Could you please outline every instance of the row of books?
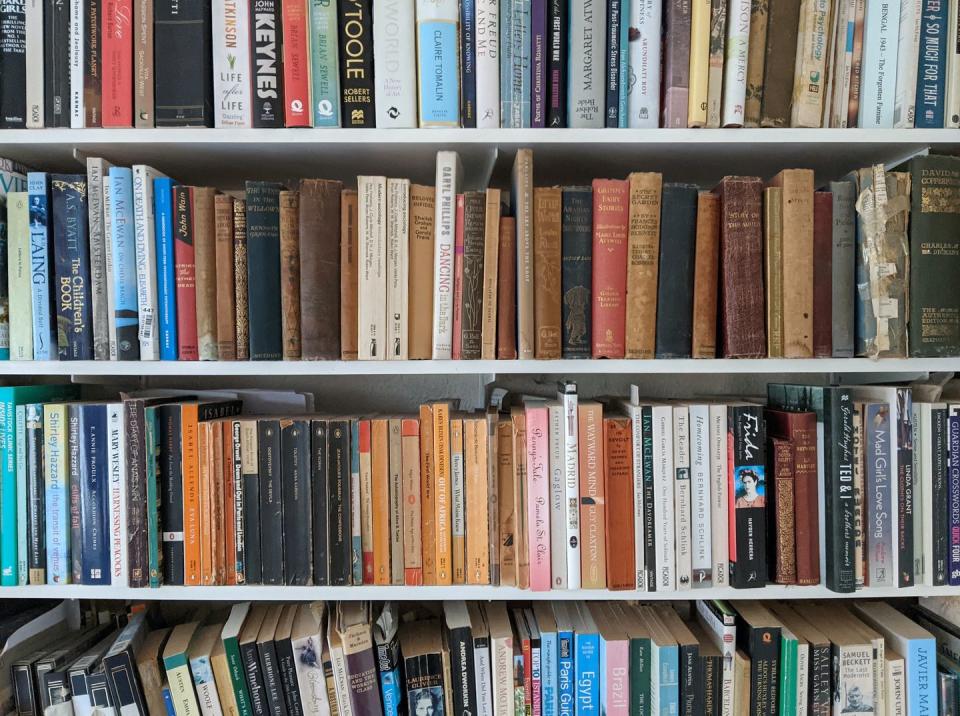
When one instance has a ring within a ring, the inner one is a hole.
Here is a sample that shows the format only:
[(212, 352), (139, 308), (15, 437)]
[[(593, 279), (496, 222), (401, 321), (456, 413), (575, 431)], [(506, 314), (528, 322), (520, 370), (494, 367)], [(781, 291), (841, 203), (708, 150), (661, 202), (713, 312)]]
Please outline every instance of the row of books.
[(9, 666), (17, 715), (30, 716), (53, 706), (68, 716), (123, 713), (133, 716), (248, 716), (259, 713), (350, 716), (470, 714), (498, 716), (578, 714), (720, 716), (787, 716), (793, 714), (954, 714), (958, 703), (960, 626), (949, 617), (956, 605), (932, 600), (916, 605), (866, 601), (837, 605), (805, 602), (709, 601), (650, 604), (619, 602), (491, 602), (238, 604), (221, 608), (206, 606), (164, 611), (138, 604), (128, 613), (104, 610), (74, 633), (59, 623), (24, 642), (31, 649)]
[(960, 490), (960, 417), (957, 385), (831, 387), (769, 384), (767, 405), (741, 400), (643, 401), (635, 385), (627, 399), (581, 400), (573, 383), (563, 382), (554, 400), (521, 395), (481, 413), (462, 412), (449, 402), (424, 403), (416, 413), (391, 417), (320, 415), (306, 395), (284, 394), (272, 404), (287, 406), (282, 418), (258, 410), (263, 393), (125, 394), (115, 402), (78, 402), (71, 386), (0, 387), (2, 502), (0, 506), (0, 585), (82, 584), (128, 586), (253, 584), (324, 585), (503, 585), (535, 590), (602, 589), (669, 592), (711, 587), (757, 588), (769, 584), (820, 585), (841, 593), (865, 588), (960, 584), (960, 539), (952, 506)]
[(956, 1), (924, 0), (828, 0), (813, 4), (785, 0), (752, 6), (747, 0), (639, 1), (607, 0), (597, 6), (587, 1), (396, 0), (374, 13), (370, 0), (303, 0), (155, 2), (72, 0), (68, 3), (21, 2), (4, 9), (0, 48), (4, 69), (0, 90), (0, 125), (11, 128), (200, 126), (235, 127), (723, 127), (755, 126), (903, 128), (960, 127), (960, 55), (956, 40)]
[(960, 158), (941, 156), (916, 157), (900, 172), (868, 167), (817, 190), (812, 169), (785, 169), (765, 183), (760, 177), (727, 176), (710, 192), (691, 184), (664, 182), (661, 173), (633, 173), (626, 180), (594, 179), (591, 186), (534, 187), (532, 151), (518, 150), (510, 190), (464, 191), (460, 161), (456, 152), (438, 152), (435, 188), (380, 176), (358, 176), (356, 191), (335, 180), (305, 179), (291, 185), (249, 180), (242, 195), (180, 184), (148, 166), (114, 167), (102, 159), (87, 159), (87, 174), (9, 173), (6, 213), (9, 286), (0, 285), (0, 300), (9, 299), (9, 348), (0, 354), (18, 360), (449, 359), (891, 357), (960, 355), (960, 297), (950, 282), (960, 267)]

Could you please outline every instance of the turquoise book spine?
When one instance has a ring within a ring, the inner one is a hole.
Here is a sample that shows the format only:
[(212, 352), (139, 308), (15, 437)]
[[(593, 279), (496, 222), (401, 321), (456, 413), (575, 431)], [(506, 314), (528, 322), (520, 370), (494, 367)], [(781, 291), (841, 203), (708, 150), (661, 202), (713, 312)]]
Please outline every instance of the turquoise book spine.
[(311, 72), (314, 127), (339, 127), (341, 123), (340, 114), (340, 100), (338, 30), (337, 9), (335, 0), (311, 0), (310, 6), (311, 48)]

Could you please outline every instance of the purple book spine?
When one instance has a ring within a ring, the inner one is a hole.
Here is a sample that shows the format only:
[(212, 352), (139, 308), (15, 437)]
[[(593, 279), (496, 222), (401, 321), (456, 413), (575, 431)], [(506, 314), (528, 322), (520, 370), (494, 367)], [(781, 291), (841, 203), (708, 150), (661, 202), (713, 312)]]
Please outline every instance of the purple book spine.
[(664, 39), (664, 68), (663, 85), (664, 89), (663, 128), (683, 128), (687, 126), (688, 110), (690, 39), (691, 29), (691, 6), (689, 0), (665, 0), (666, 17)]
[(531, 128), (545, 128), (548, 102), (547, 70), (548, 62), (547, 21), (547, 0), (532, 0), (531, 7), (531, 59), (530, 66), (532, 91)]
[(948, 483), (950, 548), (949, 557), (949, 585), (954, 586), (960, 585), (960, 416), (952, 414), (948, 417)]

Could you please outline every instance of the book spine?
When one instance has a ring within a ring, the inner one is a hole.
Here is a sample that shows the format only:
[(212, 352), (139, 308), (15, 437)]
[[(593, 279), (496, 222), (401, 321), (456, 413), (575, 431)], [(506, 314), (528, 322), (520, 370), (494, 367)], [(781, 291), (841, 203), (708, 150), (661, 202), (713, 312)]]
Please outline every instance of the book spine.
[(665, 23), (663, 53), (663, 94), (662, 127), (687, 127), (690, 72), (689, 62), (691, 43), (691, 4), (680, 0), (670, 0), (665, 7)]
[(299, 231), (300, 195), (298, 191), (283, 190), (279, 195), (280, 280), (281, 294), (281, 331), (283, 360), (300, 360), (302, 353), (300, 275), (301, 271)]
[(338, 10), (341, 58), (340, 63), (341, 111), (344, 127), (375, 127), (374, 66), (374, 53), (372, 31), (372, 9), (369, 0), (344, 0), (338, 3)]
[(592, 330), (592, 300), (591, 296), (593, 221), (593, 208), (592, 187), (566, 188), (562, 191), (561, 277), (562, 307), (562, 358), (589, 358), (591, 354)]
[(362, 584), (374, 584), (374, 556), (373, 533), (372, 498), (372, 427), (371, 420), (358, 420), (359, 482), (360, 509), (361, 519), (361, 538)]
[(175, 220), (172, 180), (165, 178), (155, 178), (153, 182), (154, 217), (155, 221), (154, 233), (156, 244), (155, 252), (157, 268), (157, 324), (160, 360), (176, 360), (178, 356), (177, 318), (176, 301)]
[(578, 405), (578, 444), (580, 448), (579, 470), (580, 478), (580, 531), (582, 539), (581, 548), (581, 588), (605, 588), (607, 583), (606, 575), (605, 492), (604, 480), (605, 468), (603, 438), (602, 411), (597, 403)]
[(420, 126), (460, 126), (460, 82), (458, 62), (458, 4), (449, 0), (434, 3), (418, 0), (416, 11), (417, 64), (419, 71), (418, 113)]
[(500, 63), (501, 59), (500, 46), (500, 8), (498, 0), (475, 0), (476, 68), (476, 127), (481, 128), (500, 128)]
[(255, 420), (245, 420), (240, 423), (240, 446), (241, 480), (243, 487), (243, 518), (244, 582), (250, 584), (258, 584), (262, 582), (262, 561), (260, 515), (260, 480), (258, 440), (258, 426)]
[(31, 297), (33, 322), (33, 360), (56, 360), (58, 356), (57, 347), (57, 329), (54, 311), (56, 294), (51, 286), (53, 275), (53, 229), (50, 212), (49, 188), (47, 175), (41, 172), (30, 172), (28, 177)]
[(466, 520), (465, 487), (464, 421), (460, 419), (451, 419), (450, 425), (451, 487), (451, 518), (452, 580), (454, 584), (465, 584), (466, 566), (466, 539), (465, 530)]
[(631, 37), (628, 46), (630, 74), (636, 77), (636, 81), (630, 84), (628, 105), (629, 109), (628, 127), (633, 128), (655, 128), (659, 126), (660, 116), (660, 100), (661, 4), (652, 0), (631, 0), (629, 23)]
[[(326, 420), (313, 420), (311, 424), (310, 442), (312, 475), (311, 483), (313, 585), (323, 586), (330, 584), (335, 571), (332, 561), (332, 546), (339, 526), (333, 523), (339, 509), (332, 504), (338, 499), (342, 500), (342, 487), (334, 484), (331, 437)], [(337, 564), (337, 570), (342, 570), (343, 564)], [(328, 454), (332, 455), (328, 468)], [(336, 583), (343, 583), (342, 577)]]
[[(531, 18), (532, 0), (513, 0), (511, 4), (512, 17), (511, 22), (511, 76), (510, 89), (512, 96), (512, 126), (516, 128), (530, 128), (530, 120), (532, 91), (530, 69), (531, 36), (532, 28)], [(600, 112), (603, 112), (602, 97), (602, 83), (600, 83)]]
[(246, 201), (234, 199), (233, 204), (233, 241), (235, 326), (236, 360), (248, 360), (250, 351), (249, 330), (248, 275), (247, 239), (246, 222)]
[(0, 463), (0, 491), (9, 495), (16, 495), (16, 499), (0, 503), (0, 586), (16, 586), (19, 582), (19, 571), (17, 562), (18, 540), (18, 532), (22, 526), (18, 519), (18, 507), (25, 497), (17, 488), (18, 473), (20, 469), (20, 455), (24, 450), (25, 436), (20, 435), (20, 414), (24, 407), (16, 404), (7, 390), (0, 393)]
[(547, 109), (546, 126), (553, 128), (564, 128), (567, 123), (567, 105), (566, 101), (567, 81), (567, 49), (569, 43), (567, 33), (567, 4), (561, 0), (549, 0), (547, 22), (547, 79), (549, 95), (549, 101)]
[(87, 230), (86, 182), (84, 175), (52, 175), (51, 180), (54, 244), (56, 275), (58, 354), (61, 360), (90, 360), (94, 358), (90, 305), (90, 266)]
[(31, 257), (29, 217), (29, 197), (27, 191), (9, 194), (7, 212), (8, 220), (8, 282), (9, 344), (10, 360), (33, 360), (34, 354), (33, 339)]
[(46, 580), (48, 584), (67, 584), (71, 582), (72, 566), (70, 551), (70, 508), (68, 460), (68, 427), (67, 406), (63, 404), (45, 404), (43, 408), (44, 440), (43, 454), (46, 561)]
[(531, 74), (530, 87), (531, 95), (530, 122), (529, 126), (536, 128), (542, 128), (546, 126), (548, 98), (547, 71), (548, 64), (548, 0), (531, 0), (530, 24), (531, 22), (529, 70)]
[(215, 201), (215, 190), (208, 187), (191, 187), (193, 242), (194, 246), (198, 356), (200, 360), (218, 360), (216, 246)]
[(625, 358), (654, 358), (656, 334), (657, 283), (659, 252), (662, 177), (657, 173), (632, 173), (629, 178), (628, 245), (627, 286), (631, 287), (626, 296), (625, 319), (626, 323)]
[(139, 333), (139, 316), (137, 300), (135, 231), (134, 224), (132, 170), (113, 166), (110, 171), (110, 240), (112, 260), (112, 280), (114, 300), (114, 311), (113, 322), (116, 328), (117, 360), (136, 360), (140, 358)]
[(387, 301), (383, 299), (387, 294), (387, 233), (388, 229), (387, 208), (387, 183), (385, 177), (360, 177), (358, 181), (359, 255), (360, 265), (364, 268), (360, 271), (358, 308), (359, 314), (358, 357), (362, 360), (383, 360), (388, 356), (387, 335)]
[(916, 104), (915, 127), (920, 128), (940, 128), (944, 127), (946, 68), (946, 61), (948, 50), (944, 29), (948, 18), (948, 3), (944, 3), (939, 0), (923, 0), (922, 12), (919, 20), (920, 30), (916, 87)]
[(386, 236), (387, 252), (387, 344), (386, 353), (389, 358), (397, 360), (407, 360), (409, 356), (409, 276), (410, 184), (409, 179), (387, 179), (387, 232)]
[(94, 345), (94, 357), (98, 360), (109, 360), (109, 321), (107, 286), (110, 277), (106, 270), (106, 244), (108, 240), (104, 225), (104, 190), (109, 164), (96, 158), (89, 158), (87, 162), (88, 228), (90, 251), (91, 295), (92, 325)]
[(636, 588), (635, 532), (634, 511), (633, 450), (631, 422), (629, 418), (609, 417), (603, 420), (604, 460), (605, 465), (606, 535), (607, 588), (614, 590), (632, 590)]
[(897, 481), (897, 507), (896, 518), (898, 552), (897, 571), (899, 587), (906, 587), (915, 585), (914, 554), (915, 541), (920, 542), (920, 525), (915, 526), (918, 512), (920, 491), (916, 488), (920, 476), (914, 473), (914, 450), (918, 450), (919, 446), (914, 448), (912, 440), (912, 396), (910, 390), (898, 390), (896, 402), (896, 423), (891, 426), (892, 432), (891, 439), (896, 441)]
[(882, 4), (874, 0), (867, 2), (867, 10), (865, 18), (863, 56), (863, 73), (861, 84), (860, 109), (857, 126), (864, 128), (893, 128), (896, 87), (896, 72), (899, 34), (899, 23), (895, 24), (889, 19), (900, 15), (900, 2), (896, 1)]
[[(753, 51), (752, 44), (754, 35), (752, 24), (754, 16), (752, 4), (749, 0), (733, 0), (727, 12), (727, 30), (725, 56), (723, 72), (723, 92), (720, 124), (724, 127), (737, 127), (746, 125), (746, 109), (749, 104), (748, 85), (751, 69), (750, 62)], [(761, 46), (765, 37), (765, 16), (764, 18), (763, 36), (759, 38)]]
[(15, 412), (16, 418), (15, 438), (16, 442), (16, 467), (15, 484), (17, 497), (16, 510), (16, 583), (22, 587), (29, 582), (29, 563), (28, 559), (30, 522), (28, 518), (29, 512), (29, 498), (27, 460), (27, 453), (28, 441), (26, 427), (26, 406), (17, 404)]
[(802, 0), (800, 7), (800, 20), (796, 56), (796, 65), (791, 106), (791, 127), (821, 127), (824, 107), (826, 68), (826, 53), (824, 48), (828, 46), (827, 35), (831, 10), (830, 3), (825, 0)]
[(260, 489), (260, 528), (262, 559), (262, 584), (283, 585), (286, 570), (282, 559), (275, 559), (271, 557), (283, 555), (283, 518), (284, 496), (282, 490), (282, 451), (281, 430), (279, 420), (258, 420), (258, 438)]
[(160, 346), (157, 336), (158, 293), (157, 288), (156, 222), (154, 196), (154, 185), (155, 171), (144, 165), (134, 165), (132, 169), (133, 191), (133, 217), (138, 314), (140, 319), (139, 334), (140, 354), (141, 360), (160, 360)]
[[(850, 46), (847, 53), (850, 66), (849, 95), (847, 99), (847, 108), (844, 127), (857, 127), (862, 83), (862, 68), (866, 4), (866, 0), (854, 0), (854, 6), (850, 12), (848, 25), (848, 42)], [(852, 42), (850, 42), (849, 36), (852, 29)]]
[(28, 558), (29, 584), (46, 584), (46, 567), (47, 563), (46, 548), (45, 510), (44, 506), (45, 492), (43, 468), (43, 410), (41, 404), (27, 404), (25, 412), (25, 433), (26, 437), (25, 466), (27, 489)]
[(103, 90), (102, 105), (102, 127), (133, 127), (133, 29), (130, 22), (133, 9), (131, 0), (106, 0), (103, 5), (102, 18), (102, 35), (101, 39), (102, 57), (101, 73)]
[(558, 401), (548, 406), (549, 428), (549, 482), (551, 579), (551, 589), (567, 589), (568, 580), (567, 569), (567, 550), (566, 523), (568, 506), (566, 502), (565, 471), (566, 464), (564, 433), (565, 412), (563, 404)]
[(692, 575), (691, 504), (691, 484), (689, 416), (689, 409), (685, 406), (675, 406), (673, 410), (674, 450), (674, 497), (676, 509), (675, 522), (677, 590), (690, 590)]
[(700, 191), (697, 196), (697, 210), (694, 269), (693, 296), (693, 315), (691, 341), (691, 355), (695, 358), (715, 358), (717, 343), (717, 291), (720, 231), (719, 222), (720, 202), (718, 197), (712, 193)]
[(710, 453), (710, 422), (709, 405), (691, 405), (689, 409), (689, 439), (690, 453), (691, 515), (692, 551), (691, 561), (692, 587), (712, 586), (712, 531)]
[(549, 428), (548, 411), (546, 407), (528, 407), (526, 408), (527, 486), (527, 513), (528, 544), (530, 551), (530, 588), (536, 591), (545, 591), (551, 589), (550, 558), (550, 489), (549, 466)]
[(147, 469), (145, 411), (144, 404), (141, 400), (129, 399), (122, 403), (123, 417), (124, 441), (126, 492), (126, 503), (127, 521), (125, 537), (128, 543), (128, 563), (129, 585), (133, 587), (146, 587), (149, 583), (147, 514), (148, 510), (147, 489)]
[(605, 97), (603, 73), (600, 69), (605, 66), (605, 54), (606, 2), (595, 4), (574, 4), (569, 6), (569, 51), (567, 102), (567, 114), (568, 126), (575, 128), (599, 128), (604, 126)]
[(686, 127), (705, 127), (707, 122), (709, 72), (711, 36), (711, 0), (698, 0), (690, 3), (690, 35), (689, 58), (689, 86), (687, 98), (687, 108)]
[(952, 586), (960, 584), (960, 416), (951, 414), (947, 419), (948, 460), (947, 475), (947, 490), (949, 509), (949, 536), (948, 583)]
[(311, 92), (313, 103), (313, 127), (340, 127), (339, 47), (337, 29), (338, 25), (336, 4), (327, 0), (311, 0), (310, 7), (311, 42), (311, 64), (310, 68), (312, 84)]
[(101, 30), (102, 14), (102, 4), (96, 0), (86, 0), (83, 4), (84, 19), (83, 28), (84, 33), (83, 50), (83, 106), (84, 112), (83, 127), (99, 127), (102, 121), (101, 104), (102, 88), (101, 84), (102, 68), (101, 64), (102, 42)]
[(433, 320), (433, 340), (432, 359), (450, 359), (452, 355), (453, 329), (453, 294), (454, 242), (456, 225), (455, 216), (455, 204), (460, 175), (459, 157), (453, 152), (439, 152), (437, 157), (436, 174), (436, 195), (434, 229), (434, 283)]
[(693, 304), (697, 237), (699, 228), (706, 234), (709, 215), (706, 210), (698, 214), (699, 194), (695, 185), (668, 183), (662, 186), (661, 207), (661, 233), (657, 287), (657, 327), (654, 354), (655, 358), (683, 358), (692, 356), (692, 341), (694, 308)]
[(18, 0), (3, 7), (0, 13), (0, 61), (4, 69), (0, 85), (0, 124), (5, 128), (24, 128), (26, 124), (26, 91), (27, 87), (26, 52), (26, 22), (27, 8), (26, 0)]
[(562, 332), (561, 323), (561, 286), (562, 256), (561, 233), (562, 193), (559, 188), (535, 188), (534, 193), (534, 217), (533, 256), (537, 279), (534, 292), (534, 316), (535, 320), (534, 353), (537, 359), (559, 359), (561, 355)]
[(501, 217), (499, 234), (497, 303), (499, 307), (497, 319), (497, 359), (513, 360), (517, 358), (516, 334), (516, 258), (516, 223), (514, 217)]
[[(24, 120), (26, 128), (43, 128), (45, 119), (44, 104), (44, 5), (43, 0), (26, 0), (24, 10), (24, 24), (25, 56), (30, 56), (31, 62), (25, 64), (25, 103)], [(11, 108), (11, 115), (17, 115), (19, 95)], [(6, 96), (0, 95), (0, 99), (4, 104), (3, 115), (7, 114)], [(3, 24), (3, 31), (12, 30), (14, 35), (17, 31), (8, 24)], [(11, 68), (21, 69), (17, 66), (18, 59), (12, 56)], [(10, 17), (9, 11), (5, 10), (0, 17)], [(71, 7), (71, 22), (73, 19), (73, 7)], [(0, 118), (6, 127), (5, 118)], [(2, 62), (6, 65), (6, 54)], [(73, 69), (71, 54), (71, 75)], [(73, 120), (71, 113), (71, 125)]]
[(514, 128), (513, 119), (513, 94), (512, 90), (513, 74), (513, 19), (512, 2), (504, 2), (503, 9), (500, 19), (500, 30), (499, 34), (500, 44), (500, 75), (500, 97), (499, 126), (506, 128)]
[(245, 680), (248, 688), (251, 709), (253, 716), (266, 716), (267, 710), (263, 670), (255, 641), (240, 644), (240, 651), (243, 664)]
[(197, 304), (193, 209), (193, 196), (189, 187), (175, 186), (172, 189), (172, 198), (175, 221), (174, 227), (173, 250), (175, 269), (176, 293), (175, 297), (176, 317), (177, 355), (180, 360), (199, 360), (196, 308)]
[(221, 4), (214, 5), (211, 21), (212, 25), (214, 124), (216, 128), (248, 128), (252, 126), (252, 99), (250, 43), (250, 13), (248, 0), (226, 0)]
[(129, 545), (127, 541), (127, 501), (128, 487), (124, 477), (126, 464), (124, 432), (123, 407), (121, 403), (109, 403), (107, 407), (107, 432), (109, 499), (109, 526), (111, 573), (111, 586), (129, 587)]
[(867, 503), (868, 537), (869, 559), (869, 586), (895, 586), (896, 575), (893, 567), (894, 549), (893, 495), (891, 465), (894, 458), (890, 443), (890, 421), (894, 419), (889, 413), (889, 406), (884, 403), (867, 403), (864, 419), (865, 433), (866, 493), (869, 497)]
[[(642, 527), (640, 541), (644, 553), (642, 561), (643, 568), (643, 588), (647, 591), (656, 591), (658, 576), (656, 563), (658, 548), (656, 537), (657, 520), (655, 503), (657, 499), (654, 483), (654, 462), (653, 415), (651, 406), (643, 406), (640, 411), (640, 421), (641, 455), (639, 465), (641, 470), (642, 492), (642, 519), (639, 523)], [(641, 561), (638, 557), (638, 566)]]
[(592, 273), (592, 358), (623, 358), (625, 354), (625, 324), (629, 207), (629, 182), (614, 180), (593, 180), (593, 250)]
[(312, 108), (310, 70), (311, 51), (310, 46), (311, 34), (309, 24), (309, 0), (288, 0), (281, 4), (282, 18), (282, 65), (284, 94), (284, 126), (289, 127), (312, 127)]
[(747, 406), (728, 408), (728, 456), (730, 584), (736, 588), (765, 586), (767, 579), (765, 533), (765, 496), (759, 488), (765, 481), (765, 427), (759, 407)]
[(107, 531), (108, 493), (103, 468), (107, 461), (107, 430), (106, 411), (103, 406), (92, 405), (80, 407), (79, 425), (83, 444), (81, 448), (80, 522), (81, 540), (73, 546), (81, 554), (81, 584), (110, 585), (110, 566), (109, 547), (106, 539)]
[(236, 311), (235, 307), (236, 295), (234, 270), (235, 266), (233, 226), (234, 210), (234, 199), (228, 195), (217, 194), (214, 199), (215, 251), (216, 297), (216, 322), (217, 354), (219, 360), (236, 360)]
[(716, 0), (711, 0), (709, 27), (709, 56), (707, 74), (707, 103), (706, 128), (717, 128), (721, 126), (721, 118), (723, 87), (723, 68), (727, 27), (727, 9), (725, 4)]
[(46, 54), (44, 60), (44, 79), (45, 111), (44, 126), (49, 127), (70, 127), (69, 48), (70, 22), (69, 7), (64, 3), (48, 2), (44, 10), (45, 36), (51, 40), (45, 44)]
[(282, 476), (280, 480), (282, 492), (282, 518), (283, 529), (287, 537), (283, 542), (283, 567), (284, 585), (307, 585), (313, 582), (312, 528), (326, 532), (326, 526), (312, 524), (312, 496), (310, 486), (313, 479), (311, 464), (311, 436), (310, 423), (302, 420), (280, 420)]
[(515, 214), (516, 242), (516, 332), (518, 348), (518, 359), (531, 359), (535, 357), (535, 339), (536, 325), (535, 320), (534, 219), (533, 164), (532, 151), (520, 149), (514, 163), (512, 180), (511, 203)]
[(184, 526), (182, 470), (181, 413), (178, 405), (158, 407), (158, 434), (160, 438), (160, 459), (158, 464), (159, 492), (161, 496), (159, 521), (161, 534), (162, 583), (175, 585), (184, 583)]
[(899, 23), (899, 35), (900, 39), (897, 58), (896, 95), (893, 122), (894, 128), (914, 128), (916, 115), (916, 93), (918, 82), (917, 70), (920, 63), (918, 52), (919, 48), (923, 6), (923, 0), (901, 0)]
[(414, 13), (416, 0), (391, 0), (382, 6), (378, 5), (373, 21), (373, 42), (376, 119), (376, 127), (413, 128), (417, 127), (416, 100), (416, 72), (415, 43), (409, 41), (415, 36), (416, 29)]
[(480, 267), (481, 274), (480, 337), (481, 344), (480, 357), (485, 360), (496, 359), (498, 300), (499, 236), (501, 212), (500, 202), (501, 194), (500, 189), (487, 189), (485, 196), (483, 239), (483, 246)]
[(252, 103), (252, 127), (274, 128), (283, 126), (284, 117), (283, 112), (285, 106), (284, 97), (283, 74), (281, 70), (282, 50), (282, 14), (281, 4), (275, 0), (263, 0), (250, 4), (250, 26), (253, 30), (250, 53), (251, 57), (253, 94)]
[(790, 441), (771, 438), (768, 457), (770, 461), (771, 483), (769, 493), (773, 507), (772, 516), (772, 525), (768, 525), (769, 533), (774, 549), (772, 562), (774, 566), (773, 581), (780, 584), (797, 584), (797, 563), (795, 533), (795, 512), (798, 508), (795, 500), (794, 447)]
[(599, 712), (600, 670), (600, 655), (599, 638), (595, 633), (582, 635), (578, 632), (575, 636), (575, 646), (576, 652), (574, 660), (576, 670), (577, 696), (577, 713), (589, 713), (595, 710)]
[(476, 70), (476, 0), (465, 0), (460, 3), (459, 32), (459, 47), (460, 97), (460, 110), (461, 126), (474, 129), (477, 125), (476, 104), (477, 83)]
[(280, 184), (268, 182), (248, 182), (246, 200), (246, 228), (248, 267), (247, 282), (248, 292), (250, 360), (278, 360), (282, 358), (282, 320), (281, 315), (279, 196), (281, 188)]

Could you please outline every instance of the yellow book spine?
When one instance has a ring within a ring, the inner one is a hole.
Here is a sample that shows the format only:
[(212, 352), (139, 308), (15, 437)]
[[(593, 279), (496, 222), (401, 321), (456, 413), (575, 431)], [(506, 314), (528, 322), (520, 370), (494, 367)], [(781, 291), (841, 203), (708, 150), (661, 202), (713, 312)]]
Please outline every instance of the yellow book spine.
[(466, 583), (471, 584), (490, 584), (489, 570), (490, 555), (489, 542), (488, 460), (487, 422), (485, 418), (471, 418), (464, 421), (466, 517), (466, 522), (469, 527), (466, 534)]
[(434, 519), (435, 530), (436, 580), (437, 585), (452, 585), (451, 506), (451, 463), (449, 405), (440, 403), (433, 406), (433, 429), (435, 472)]
[(693, 0), (691, 10), (691, 26), (689, 66), (688, 127), (705, 127), (707, 120), (709, 73), (711, 0)]
[(466, 515), (464, 440), (464, 421), (460, 419), (453, 419), (450, 423), (452, 497), (451, 541), (453, 573), (452, 580), (454, 584), (464, 584), (466, 575), (465, 529)]

